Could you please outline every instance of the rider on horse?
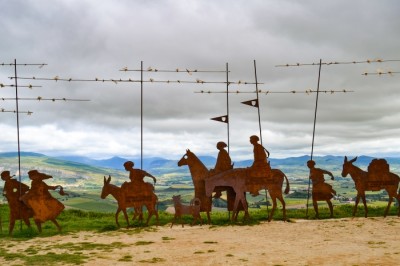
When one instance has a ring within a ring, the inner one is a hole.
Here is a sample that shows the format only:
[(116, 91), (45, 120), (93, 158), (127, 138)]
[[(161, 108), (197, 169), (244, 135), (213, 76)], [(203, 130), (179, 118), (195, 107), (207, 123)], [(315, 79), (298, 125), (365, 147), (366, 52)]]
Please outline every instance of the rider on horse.
[[(210, 169), (210, 176), (216, 175), (217, 174), (234, 168), (230, 157), (228, 152), (224, 149), (227, 145), (225, 142), (221, 141), (216, 144), (216, 146), (219, 151), (216, 163), (214, 169)], [(221, 191), (217, 187), (216, 191), (215, 198), (219, 198), (221, 195)]]
[[(254, 161), (252, 165), (249, 170), (249, 174), (251, 177), (258, 178), (269, 178), (269, 176), (271, 172), (271, 168), (269, 163), (267, 159), (269, 156), (269, 151), (263, 147), (259, 142), (258, 144), (259, 138), (259, 137), (255, 135), (251, 135), (253, 136), (250, 136), (250, 142), (254, 147), (253, 151), (254, 155)], [(250, 192), (255, 196), (259, 194), (258, 192), (259, 188), (255, 185), (251, 190)]]
[(134, 196), (143, 195), (151, 195), (154, 190), (154, 186), (150, 183), (144, 182), (144, 177), (148, 176), (152, 178), (154, 182), (155, 185), (156, 181), (156, 178), (144, 170), (138, 169), (133, 168), (134, 164), (132, 161), (128, 161), (124, 163), (125, 170), (130, 172), (129, 173), (129, 178), (132, 182), (124, 182), (121, 187), (124, 190), (126, 195)]

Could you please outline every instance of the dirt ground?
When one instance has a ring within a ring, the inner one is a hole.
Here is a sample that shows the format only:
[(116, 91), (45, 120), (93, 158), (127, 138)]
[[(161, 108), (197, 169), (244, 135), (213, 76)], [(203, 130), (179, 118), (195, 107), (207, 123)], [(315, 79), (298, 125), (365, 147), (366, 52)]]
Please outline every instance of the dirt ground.
[[(55, 244), (71, 248), (72, 243), (108, 244), (110, 249), (103, 251), (87, 249), (83, 248), (80, 252), (88, 256), (84, 265), (224, 265), (379, 265), (398, 265), (400, 258), (400, 217), (388, 217), (386, 218), (355, 218), (319, 220), (294, 220), (290, 222), (275, 221), (252, 226), (211, 226), (207, 225), (197, 226), (182, 225), (151, 227), (145, 231), (136, 232), (135, 229), (122, 229), (115, 231), (102, 233), (82, 232), (45, 238), (35, 238), (18, 244), (18, 248), (12, 247), (13, 252), (27, 250), (40, 247), (41, 252), (49, 252), (49, 247), (53, 253), (64, 253), (63, 248), (55, 249)], [(11, 263), (0, 257), (0, 265), (9, 265), (18, 264), (18, 260)]]

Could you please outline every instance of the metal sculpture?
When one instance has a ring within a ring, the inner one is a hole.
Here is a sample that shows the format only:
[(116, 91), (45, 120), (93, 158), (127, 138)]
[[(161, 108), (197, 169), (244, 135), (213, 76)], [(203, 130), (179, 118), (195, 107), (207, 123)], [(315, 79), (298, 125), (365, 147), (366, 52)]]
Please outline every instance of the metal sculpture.
[(318, 205), (317, 201), (326, 201), (329, 207), (330, 213), (330, 217), (333, 218), (333, 206), (331, 200), (336, 194), (336, 192), (330, 184), (326, 183), (324, 178), (324, 174), (331, 176), (331, 180), (334, 180), (334, 177), (332, 173), (326, 170), (315, 167), (315, 161), (309, 160), (307, 163), (307, 165), (310, 170), (310, 174), (309, 176), (312, 183), (312, 197), (313, 205), (315, 212), (315, 217), (319, 219)]
[[(398, 194), (398, 189), (400, 181), (400, 177), (389, 170), (389, 166), (385, 159), (373, 159), (368, 168), (367, 172), (352, 164), (358, 159), (356, 157), (350, 160), (345, 155), (342, 172), (342, 177), (350, 175), (354, 182), (357, 192), (355, 204), (353, 211), (353, 218), (356, 214), (358, 204), (361, 197), (363, 202), (366, 218), (368, 215), (368, 208), (367, 208), (365, 192), (368, 191), (378, 191), (383, 189), (386, 190), (389, 198), (388, 204), (384, 213), (385, 218), (395, 197), (400, 203), (400, 194)], [(400, 216), (400, 206), (397, 214)]]
[(239, 204), (241, 204), (245, 213), (245, 218), (249, 217), (247, 200), (245, 195), (246, 189), (246, 181), (242, 177), (246, 175), (245, 169), (232, 169), (213, 176), (205, 180), (205, 192), (206, 196), (211, 196), (216, 187), (231, 187), (234, 191), (236, 196), (234, 202), (232, 220), (236, 222), (239, 210)]
[(64, 210), (65, 206), (59, 201), (50, 194), (49, 190), (55, 190), (59, 188), (59, 194), (63, 196), (68, 194), (64, 193), (63, 187), (59, 185), (55, 186), (50, 186), (46, 184), (43, 180), (48, 179), (53, 177), (35, 170), (28, 171), (28, 177), (32, 180), (31, 185), (31, 189), (24, 194), (20, 198), (27, 206), (33, 210), (33, 218), (36, 224), (39, 232), (42, 232), (41, 224), (47, 221), (52, 221), (57, 228), (60, 233), (61, 231), (61, 227), (58, 223), (56, 219), (60, 213)]
[(171, 224), (171, 229), (178, 218), (181, 222), (183, 228), (184, 227), (184, 223), (182, 217), (182, 215), (192, 215), (193, 219), (192, 223), (190, 224), (192, 225), (197, 221), (199, 221), (202, 226), (202, 219), (200, 213), (200, 209), (201, 203), (199, 199), (198, 198), (194, 198), (190, 201), (190, 205), (186, 205), (182, 204), (181, 199), (181, 195), (174, 195), (172, 198), (173, 200), (175, 212), (174, 217)]
[(21, 195), (25, 194), (29, 190), (29, 186), (18, 181), (10, 176), (10, 171), (3, 171), (1, 174), (1, 178), (5, 183), (3, 190), (3, 194), (6, 198), (8, 202), (10, 214), (9, 215), (9, 235), (12, 235), (16, 220), (23, 220), (26, 225), (30, 228), (31, 227), (29, 219), (33, 217), (33, 210), (31, 209), (20, 200)]
[[(245, 198), (244, 192), (254, 191), (258, 191), (262, 189), (268, 189), (273, 202), (273, 207), (268, 218), (270, 222), (272, 218), (277, 205), (276, 199), (279, 199), (283, 208), (283, 217), (286, 221), (286, 215), (285, 202), (282, 193), (282, 188), (284, 180), (286, 180), (286, 187), (284, 193), (288, 194), (290, 188), (288, 180), (285, 174), (280, 169), (271, 169), (269, 176), (261, 177), (255, 177), (251, 175), (253, 169), (249, 168), (238, 168), (225, 171), (214, 176), (209, 176), (208, 170), (195, 154), (188, 149), (187, 148), (186, 153), (178, 163), (179, 166), (184, 165), (188, 165), (195, 185), (195, 197), (203, 196), (203, 198), (211, 200), (212, 193), (216, 187), (221, 186), (229, 187), (234, 189), (236, 193), (235, 202), (233, 209), (234, 213), (231, 220), (236, 220), (240, 205), (244, 207), (245, 215), (247, 211), (247, 202)], [(211, 202), (208, 202), (210, 210), (211, 212)], [(196, 182), (198, 186), (196, 189)]]
[[(104, 183), (101, 194), (101, 198), (104, 199), (110, 194), (117, 200), (118, 206), (115, 216), (116, 223), (119, 228), (118, 216), (121, 211), (123, 212), (125, 219), (127, 223), (127, 229), (130, 225), (126, 209), (129, 207), (133, 207), (135, 212), (133, 219), (134, 221), (137, 217), (141, 222), (142, 218), (142, 206), (146, 206), (148, 213), (148, 217), (145, 224), (147, 226), (152, 216), (155, 215), (157, 223), (158, 225), (158, 212), (156, 206), (158, 199), (154, 192), (154, 188), (152, 184), (147, 183), (143, 186), (139, 185), (141, 183), (137, 183), (138, 186), (135, 187), (133, 191), (128, 192), (126, 187), (130, 188), (126, 181), (121, 187), (111, 184), (111, 175), (107, 179), (104, 175)], [(121, 188), (125, 185), (125, 188)]]

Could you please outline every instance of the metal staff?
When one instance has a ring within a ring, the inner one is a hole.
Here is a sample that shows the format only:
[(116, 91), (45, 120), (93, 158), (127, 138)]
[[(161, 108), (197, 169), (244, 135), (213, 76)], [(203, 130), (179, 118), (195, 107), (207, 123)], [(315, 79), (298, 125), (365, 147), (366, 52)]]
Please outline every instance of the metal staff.
[[(319, 89), (320, 83), (320, 77), (321, 73), (322, 59), (320, 59), (318, 76), (317, 91), (316, 96), (316, 100), (314, 116), (313, 133), (312, 141), (311, 156), (311, 161), (313, 158), (313, 151), (314, 147), (315, 131), (316, 123), (318, 104)], [(308, 208), (310, 192), (311, 178), (311, 169), (310, 171), (308, 185), (307, 198), (306, 211), (306, 215), (308, 218)]]

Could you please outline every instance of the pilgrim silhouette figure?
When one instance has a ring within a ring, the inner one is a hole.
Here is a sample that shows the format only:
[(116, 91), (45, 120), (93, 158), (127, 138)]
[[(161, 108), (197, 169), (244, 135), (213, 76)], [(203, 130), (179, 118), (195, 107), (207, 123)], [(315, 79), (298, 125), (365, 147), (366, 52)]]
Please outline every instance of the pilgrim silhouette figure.
[(29, 207), (33, 210), (33, 218), (38, 228), (39, 232), (42, 232), (41, 224), (49, 220), (53, 222), (56, 226), (59, 232), (61, 228), (56, 219), (65, 207), (64, 205), (50, 194), (49, 190), (55, 190), (59, 187), (59, 195), (67, 195), (63, 190), (62, 186), (59, 185), (55, 186), (50, 186), (46, 184), (43, 180), (52, 178), (52, 176), (42, 173), (36, 170), (32, 170), (28, 172), (28, 177), (32, 180), (31, 184), (31, 188), (28, 192), (21, 196), (21, 200)]
[(29, 218), (33, 218), (33, 211), (26, 205), (20, 200), (20, 197), (26, 193), (29, 189), (29, 186), (18, 181), (18, 180), (11, 178), (14, 177), (10, 175), (10, 171), (3, 171), (1, 174), (1, 178), (5, 183), (3, 190), (3, 194), (7, 200), (9, 205), (10, 214), (9, 225), (9, 234), (11, 235), (13, 231), (16, 220), (23, 220), (26, 225), (30, 228), (30, 223)]

